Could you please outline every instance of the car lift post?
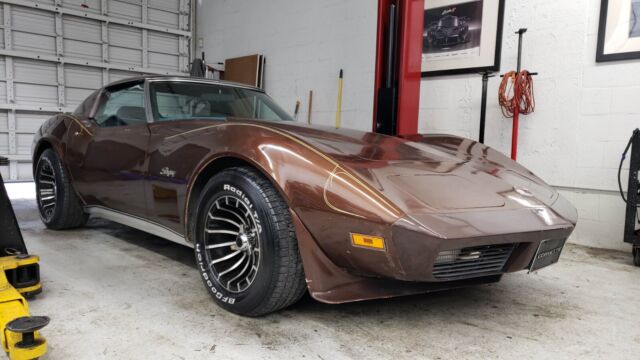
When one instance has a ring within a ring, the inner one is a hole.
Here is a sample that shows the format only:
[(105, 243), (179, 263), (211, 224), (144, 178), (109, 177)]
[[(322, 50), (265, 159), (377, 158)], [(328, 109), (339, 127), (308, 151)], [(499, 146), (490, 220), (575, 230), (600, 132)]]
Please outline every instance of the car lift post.
[(424, 8), (425, 0), (378, 0), (378, 17), (376, 58), (373, 129), (375, 132), (389, 135), (404, 136), (418, 134), (418, 123), (421, 79), (421, 66), (424, 25)]
[[(0, 176), (0, 294), (0, 324), (2, 345), (11, 360), (24, 360), (40, 358), (46, 351), (46, 341), (38, 332), (49, 323), (49, 318), (44, 316), (30, 316), (28, 304), (25, 297), (30, 297), (42, 291), (39, 274), (39, 257), (35, 255), (29, 255), (22, 236), (1, 175)], [(7, 165), (7, 159), (0, 157), (0, 165)]]
[(638, 213), (638, 208), (640, 205), (640, 181), (639, 177), (640, 167), (640, 129), (636, 129), (633, 134), (629, 144), (631, 145), (631, 155), (629, 169), (628, 189), (627, 193), (624, 237), (624, 241), (633, 245), (634, 264), (640, 267), (640, 230), (635, 229)]

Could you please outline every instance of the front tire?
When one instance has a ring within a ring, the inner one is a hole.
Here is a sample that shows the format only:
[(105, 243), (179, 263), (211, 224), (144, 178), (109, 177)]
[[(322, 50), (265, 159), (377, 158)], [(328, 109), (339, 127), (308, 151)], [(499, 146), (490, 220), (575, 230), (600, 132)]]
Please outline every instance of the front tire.
[(239, 167), (224, 170), (212, 178), (203, 189), (196, 213), (195, 230), (195, 256), (204, 284), (218, 305), (231, 312), (247, 316), (261, 316), (287, 307), (298, 301), (307, 289), (294, 229), (287, 204), (269, 180), (253, 168)]
[(41, 155), (36, 166), (36, 170), (34, 174), (36, 187), (36, 192), (38, 207), (41, 219), (47, 228), (57, 230), (70, 229), (84, 226), (89, 216), (83, 212), (82, 204), (73, 189), (68, 176), (65, 171), (64, 166), (53, 149), (47, 149)]

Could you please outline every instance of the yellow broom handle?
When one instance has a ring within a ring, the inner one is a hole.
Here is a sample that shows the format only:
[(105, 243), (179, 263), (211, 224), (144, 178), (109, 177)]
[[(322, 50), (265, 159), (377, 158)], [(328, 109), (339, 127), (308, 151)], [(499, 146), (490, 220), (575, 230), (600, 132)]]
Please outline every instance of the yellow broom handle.
[(338, 98), (337, 102), (336, 121), (336, 128), (340, 128), (341, 124), (342, 101), (343, 87), (343, 70), (341, 69), (339, 74), (338, 87)]

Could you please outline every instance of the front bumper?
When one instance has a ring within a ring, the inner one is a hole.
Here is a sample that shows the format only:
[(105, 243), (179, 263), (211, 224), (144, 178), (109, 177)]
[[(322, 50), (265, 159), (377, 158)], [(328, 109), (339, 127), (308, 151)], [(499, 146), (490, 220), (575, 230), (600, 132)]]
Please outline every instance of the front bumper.
[[(323, 243), (318, 242), (294, 212), (292, 212), (310, 294), (319, 301), (337, 303), (420, 293), (499, 281), (503, 273), (517, 271), (529, 268), (540, 243), (546, 239), (566, 239), (573, 230), (575, 222), (546, 212), (539, 214), (533, 209), (490, 210), (443, 214), (415, 215), (398, 220), (393, 226), (374, 224), (362, 221), (330, 221), (323, 228)], [(512, 248), (503, 266), (492, 272), (481, 272), (453, 278), (434, 275), (434, 266), (439, 254), (443, 251), (497, 245), (505, 245)], [(387, 245), (384, 252), (352, 246), (345, 236), (346, 228), (350, 231), (383, 236)]]
[[(518, 271), (529, 268), (542, 241), (552, 239), (566, 239), (572, 232), (573, 226), (548, 230), (462, 238), (453, 238), (447, 239), (431, 237), (407, 227), (400, 226), (393, 229), (393, 244), (398, 263), (402, 265), (402, 276), (394, 277), (400, 280), (426, 282), (442, 282), (486, 276)], [(454, 263), (437, 264), (438, 255), (460, 252), (466, 255), (471, 254), (478, 260), (461, 261), (458, 266), (445, 266)], [(483, 255), (488, 257), (483, 263)], [(426, 256), (415, 256), (422, 253)]]
[[(509, 210), (462, 211), (458, 212), (411, 215), (397, 221), (386, 236), (387, 250), (383, 252), (354, 248), (349, 249), (348, 266), (351, 272), (359, 276), (368, 276), (415, 282), (441, 282), (500, 274), (528, 269), (542, 241), (553, 239), (567, 239), (574, 229), (575, 223), (560, 216), (556, 212), (546, 208), (522, 208)], [(477, 264), (481, 265), (477, 272), (467, 272), (460, 274), (442, 274), (442, 268), (434, 269), (439, 255), (448, 251), (459, 252), (463, 250), (483, 258), (487, 256), (492, 265), (501, 265), (489, 267), (486, 262), (474, 261), (466, 265)], [(506, 249), (507, 253), (496, 253), (497, 249)], [(499, 255), (505, 255), (500, 258), (490, 258)]]

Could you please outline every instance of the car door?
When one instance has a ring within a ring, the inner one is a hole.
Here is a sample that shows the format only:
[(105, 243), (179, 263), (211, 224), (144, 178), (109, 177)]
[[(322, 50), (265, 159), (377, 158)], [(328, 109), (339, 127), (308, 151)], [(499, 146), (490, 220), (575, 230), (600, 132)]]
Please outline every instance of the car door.
[(66, 155), (69, 168), (75, 188), (85, 201), (87, 206), (99, 206), (146, 218), (146, 205), (144, 187), (146, 171), (146, 154), (149, 137), (149, 130), (145, 108), (144, 81), (138, 81), (118, 85), (105, 89), (100, 96), (98, 105), (94, 117), (83, 123), (91, 125), (85, 129), (76, 123), (77, 129), (69, 131), (70, 138)]

